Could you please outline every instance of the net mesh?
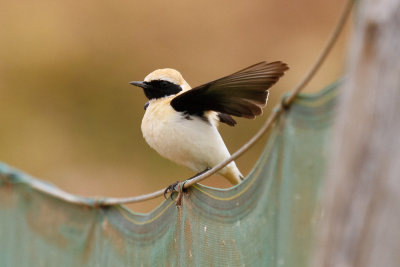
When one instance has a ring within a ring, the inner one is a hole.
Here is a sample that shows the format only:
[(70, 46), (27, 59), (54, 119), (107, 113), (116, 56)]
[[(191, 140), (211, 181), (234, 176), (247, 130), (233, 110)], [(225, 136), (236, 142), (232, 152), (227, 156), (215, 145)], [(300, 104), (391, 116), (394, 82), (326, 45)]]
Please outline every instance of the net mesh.
[(299, 95), (289, 110), (281, 115), (272, 130), (264, 151), (250, 174), (241, 184), (229, 189), (216, 189), (196, 184), (184, 194), (182, 207), (177, 208), (169, 198), (149, 214), (133, 213), (121, 205), (95, 207), (96, 200), (72, 195), (4, 164), (0, 164), (0, 266), (204, 266), (308, 266), (310, 252), (312, 248), (316, 226), (321, 219), (321, 212), (317, 205), (328, 153), (334, 107), (338, 86), (334, 84), (314, 95)]

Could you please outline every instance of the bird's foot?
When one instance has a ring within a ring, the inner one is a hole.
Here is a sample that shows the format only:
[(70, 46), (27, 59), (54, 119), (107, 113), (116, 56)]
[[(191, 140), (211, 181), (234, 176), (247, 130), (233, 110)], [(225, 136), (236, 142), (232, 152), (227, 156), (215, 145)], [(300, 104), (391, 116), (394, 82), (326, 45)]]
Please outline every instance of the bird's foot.
[(172, 196), (174, 192), (178, 192), (178, 196), (176, 200), (176, 205), (179, 206), (181, 205), (182, 195), (183, 197), (183, 192), (184, 188), (183, 187), (185, 183), (189, 180), (194, 178), (202, 174), (210, 169), (211, 168), (206, 168), (205, 170), (186, 180), (182, 182), (180, 182), (178, 181), (170, 185), (165, 189), (163, 194), (165, 199), (167, 199), (167, 194), (170, 193), (171, 200), (173, 200)]
[(176, 187), (179, 183), (179, 181), (176, 182), (168, 186), (165, 190), (163, 194), (165, 199), (167, 199), (166, 195), (169, 193), (170, 193), (171, 200), (172, 198), (173, 192), (178, 190), (176, 190)]
[(167, 195), (169, 191), (170, 193), (171, 200), (173, 200), (172, 196), (175, 190), (176, 191), (178, 192), (178, 195), (176, 199), (176, 206), (181, 206), (183, 194), (183, 187), (187, 180), (186, 180), (182, 182), (180, 182), (178, 181), (170, 185), (165, 189), (164, 193), (164, 197), (167, 198), (166, 195)]

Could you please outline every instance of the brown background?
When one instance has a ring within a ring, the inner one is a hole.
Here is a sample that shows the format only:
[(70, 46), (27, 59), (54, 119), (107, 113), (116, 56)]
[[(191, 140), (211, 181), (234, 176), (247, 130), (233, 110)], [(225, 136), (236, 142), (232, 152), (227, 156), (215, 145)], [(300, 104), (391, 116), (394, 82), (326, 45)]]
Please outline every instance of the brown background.
[[(232, 153), (251, 137), (265, 120), (274, 104), (301, 79), (318, 56), (336, 22), (344, 2), (323, 0), (281, 1), (277, 0), (261, 1), (116, 1), (6, 1), (2, 0), (0, 6), (0, 160), (40, 178), (51, 182), (69, 192), (87, 196), (95, 195), (121, 197), (147, 193), (193, 175), (191, 171), (165, 160), (147, 145), (141, 135), (140, 126), (145, 98), (142, 92), (127, 83), (132, 80), (141, 80), (150, 72), (157, 68), (170, 67), (180, 70), (190, 85), (195, 86), (263, 60), (283, 60), (292, 68), (271, 92), (269, 104), (263, 116), (253, 121), (238, 119), (239, 123), (235, 128), (221, 125), (221, 132)], [(348, 34), (346, 30), (322, 69), (307, 88), (308, 92), (316, 91), (335, 80), (341, 75)], [(248, 173), (262, 151), (266, 137), (257, 146), (238, 160), (238, 165), (244, 174)], [(133, 210), (141, 212), (149, 211), (161, 202), (161, 198), (144, 203), (129, 205)], [(226, 187), (230, 185), (222, 178), (215, 176), (204, 182), (209, 186)]]

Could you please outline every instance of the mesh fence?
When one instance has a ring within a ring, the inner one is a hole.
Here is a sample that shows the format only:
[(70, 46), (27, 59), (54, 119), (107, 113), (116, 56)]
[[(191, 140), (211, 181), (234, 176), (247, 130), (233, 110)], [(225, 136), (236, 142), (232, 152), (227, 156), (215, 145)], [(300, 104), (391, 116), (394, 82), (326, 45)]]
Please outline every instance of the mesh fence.
[(177, 208), (169, 198), (157, 208), (149, 214), (136, 214), (122, 206), (96, 207), (94, 199), (75, 196), (3, 164), (0, 164), (0, 266), (198, 266), (307, 266), (316, 228), (322, 214), (317, 205), (327, 159), (334, 107), (338, 85), (333, 85), (314, 95), (299, 95), (288, 111), (282, 114), (273, 128), (263, 153), (249, 175), (241, 184), (229, 189), (216, 189), (196, 184), (184, 194), (182, 207)]

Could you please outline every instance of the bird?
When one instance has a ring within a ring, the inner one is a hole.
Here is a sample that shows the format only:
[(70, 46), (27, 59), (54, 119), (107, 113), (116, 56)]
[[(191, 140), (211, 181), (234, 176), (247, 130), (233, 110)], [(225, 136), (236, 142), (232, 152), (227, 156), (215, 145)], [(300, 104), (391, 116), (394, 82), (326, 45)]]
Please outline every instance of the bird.
[[(237, 123), (232, 116), (252, 119), (263, 113), (263, 108), (267, 102), (270, 88), (280, 79), (289, 68), (287, 64), (280, 61), (269, 62), (263, 61), (229, 75), (193, 88), (186, 82), (180, 72), (172, 68), (157, 69), (146, 76), (143, 81), (133, 81), (128, 83), (143, 89), (144, 93), (148, 100), (144, 106), (145, 112), (141, 125), (142, 134), (147, 143), (162, 156), (176, 163), (187, 167), (197, 173), (192, 178), (206, 171), (230, 157), (230, 154), (218, 130), (219, 122), (234, 127)], [(240, 183), (244, 177), (233, 160), (218, 172), (234, 185)], [(171, 196), (177, 182), (167, 187), (164, 192), (164, 197), (170, 190)]]

